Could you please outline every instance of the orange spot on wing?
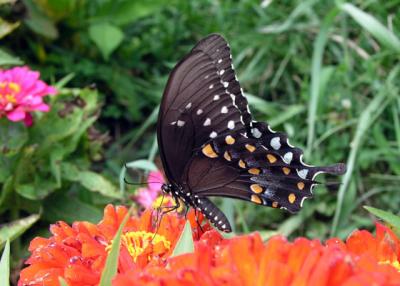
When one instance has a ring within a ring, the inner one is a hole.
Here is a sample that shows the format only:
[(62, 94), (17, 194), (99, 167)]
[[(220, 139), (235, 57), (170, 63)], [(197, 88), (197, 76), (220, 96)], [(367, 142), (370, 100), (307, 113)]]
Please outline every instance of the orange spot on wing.
[(225, 137), (225, 142), (229, 145), (231, 145), (235, 143), (235, 139), (230, 135), (229, 135)]
[(267, 158), (270, 163), (274, 163), (278, 160), (277, 159), (274, 155), (268, 154), (267, 153)]
[(252, 168), (248, 170), (248, 173), (256, 175), (260, 174), (261, 170), (260, 172), (260, 169), (256, 168)]
[(305, 186), (306, 185), (302, 182), (298, 182), (297, 185), (297, 186), (299, 190), (303, 190)]
[(256, 184), (252, 184), (250, 187), (251, 190), (255, 193), (259, 194), (263, 192), (263, 189), (260, 185)]
[(295, 202), (296, 198), (295, 194), (291, 193), (288, 197), (289, 202), (292, 204)]
[(261, 198), (257, 195), (254, 195), (254, 193), (251, 197), (251, 201), (257, 204), (262, 204), (262, 202)]
[(249, 152), (254, 152), (256, 149), (256, 147), (250, 144), (246, 144), (245, 147)]
[(232, 157), (231, 159), (231, 156), (228, 151), (225, 151), (224, 153), (224, 157), (227, 161), (231, 161)]
[(202, 153), (206, 156), (210, 158), (217, 158), (218, 156), (218, 154), (216, 153), (211, 145), (212, 144), (207, 144), (206, 146), (202, 148)]
[(286, 176), (287, 175), (290, 173), (290, 169), (286, 167), (283, 167), (282, 170)]

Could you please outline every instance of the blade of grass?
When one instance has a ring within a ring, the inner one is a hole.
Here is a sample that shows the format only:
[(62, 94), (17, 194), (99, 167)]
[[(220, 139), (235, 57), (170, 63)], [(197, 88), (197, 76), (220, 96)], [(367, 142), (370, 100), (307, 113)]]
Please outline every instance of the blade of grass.
[(400, 52), (400, 41), (393, 32), (388, 29), (375, 18), (369, 14), (363, 11), (350, 3), (342, 3), (339, 7), (348, 14), (359, 24), (367, 31), (373, 35), (379, 42), (385, 46), (392, 49), (397, 52)]
[(245, 216), (243, 212), (243, 208), (241, 206), (240, 208), (240, 203), (236, 203), (238, 204), (235, 204), (236, 210), (238, 214), (238, 217), (241, 223), (242, 229), (243, 232), (246, 233), (250, 232), (250, 229), (246, 221), (246, 220)]
[(191, 226), (188, 220), (187, 220), (185, 224), (184, 228), (176, 245), (171, 256), (172, 257), (187, 253), (191, 253), (194, 252), (194, 244), (193, 239)]
[(294, 26), (298, 26), (299, 23), (295, 21), (299, 18), (299, 17), (307, 15), (307, 14), (312, 8), (312, 6), (318, 1), (312, 0), (310, 1), (303, 1), (298, 5), (296, 7), (290, 14), (283, 23), (274, 24), (258, 29), (262, 33), (270, 34), (268, 33), (280, 34), (285, 32), (289, 30)]
[(400, 152), (400, 119), (399, 121), (400, 115), (400, 101), (399, 99), (397, 100), (399, 104), (396, 107), (395, 103), (392, 107), (393, 119), (394, 122), (395, 136), (397, 143), (397, 147)]
[(311, 153), (312, 147), (314, 143), (316, 122), (317, 118), (317, 108), (320, 95), (320, 77), (322, 69), (322, 64), (323, 54), (327, 42), (329, 37), (329, 31), (334, 22), (335, 18), (339, 14), (339, 10), (337, 8), (333, 8), (328, 14), (325, 18), (323, 22), (320, 30), (315, 41), (312, 59), (311, 80), (311, 86), (309, 102), (308, 111), (308, 129), (307, 146), (305, 154), (307, 158)]
[(59, 280), (60, 286), (68, 286), (67, 282), (61, 277), (59, 277)]
[(10, 276), (10, 242), (11, 241), (7, 240), (0, 262), (0, 285), (7, 286), (9, 286)]
[(224, 199), (222, 203), (221, 209), (222, 211), (226, 216), (232, 227), (232, 232), (235, 232), (235, 219), (234, 221), (235, 213), (235, 201), (231, 199)]
[[(110, 147), (106, 153), (106, 157), (109, 157), (115, 155), (116, 153), (120, 154), (121, 158), (124, 158), (124, 154), (129, 150), (131, 150), (134, 144), (140, 139), (143, 134), (152, 124), (156, 123), (159, 109), (159, 105), (155, 107), (150, 115), (138, 129), (136, 128), (132, 130), (133, 131), (127, 133), (118, 140)], [(116, 150), (119, 149), (121, 145), (126, 144), (124, 143), (128, 142), (121, 152)]]
[(100, 281), (99, 286), (107, 286), (111, 285), (112, 280), (115, 275), (116, 275), (118, 268), (118, 261), (120, 249), (120, 245), (121, 237), (123, 229), (131, 214), (133, 207), (131, 207), (128, 212), (125, 216), (120, 226), (119, 227), (117, 232), (113, 239), (111, 249), (107, 257), (104, 269), (103, 270)]
[(389, 212), (383, 210), (368, 206), (364, 206), (365, 209), (377, 217), (383, 220), (398, 230), (396, 231), (400, 231), (400, 217)]
[(0, 229), (0, 248), (4, 245), (7, 240), (13, 241), (15, 239), (21, 235), (35, 223), (39, 220), (40, 216), (38, 214), (34, 214), (24, 218), (17, 220), (11, 222), (3, 225)]
[(349, 157), (347, 161), (347, 171), (343, 178), (339, 189), (336, 209), (331, 229), (331, 236), (336, 236), (338, 231), (339, 223), (341, 218), (342, 210), (345, 199), (346, 190), (351, 182), (353, 171), (355, 167), (357, 155), (361, 147), (364, 136), (367, 132), (372, 124), (385, 108), (388, 104), (391, 98), (393, 98), (397, 91), (392, 82), (398, 74), (400, 67), (395, 67), (390, 73), (385, 86), (377, 96), (373, 99), (362, 113), (359, 118), (355, 134), (351, 144)]

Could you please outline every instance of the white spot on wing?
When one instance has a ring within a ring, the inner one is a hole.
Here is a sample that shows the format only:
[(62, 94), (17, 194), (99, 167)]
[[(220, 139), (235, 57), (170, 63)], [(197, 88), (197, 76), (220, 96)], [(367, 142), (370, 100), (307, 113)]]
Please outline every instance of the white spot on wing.
[(228, 108), (225, 106), (224, 105), (221, 109), (221, 113), (227, 113), (228, 112)]
[(253, 128), (251, 130), (252, 134), (255, 138), (259, 138), (263, 135), (262, 134), (258, 128)]
[(178, 120), (177, 122), (177, 126), (181, 127), (185, 125), (185, 121)]
[(229, 86), (229, 82), (222, 82), (224, 87), (227, 88)]
[(288, 152), (284, 155), (283, 160), (286, 162), (284, 163), (290, 164), (293, 158), (293, 154), (292, 152)]
[(214, 101), (216, 101), (220, 99), (220, 96), (219, 95), (215, 95), (213, 98)]
[(187, 104), (185, 108), (188, 109), (190, 109), (192, 105), (191, 101), (190, 103)]
[(271, 145), (273, 149), (277, 150), (280, 149), (281, 145), (280, 141), (280, 137), (275, 137), (271, 139), (270, 144)]
[(227, 127), (232, 130), (233, 129), (235, 128), (235, 122), (232, 120), (231, 119), (228, 123)]
[(174, 121), (169, 124), (171, 125), (175, 125), (176, 123), (176, 121)]
[(299, 177), (303, 179), (306, 179), (308, 173), (308, 169), (301, 169), (303, 170), (298, 171), (300, 170), (296, 170)]
[(211, 123), (211, 119), (209, 118), (207, 118), (204, 122), (203, 126), (209, 126)]
[(214, 138), (217, 137), (217, 133), (214, 131), (212, 131), (209, 136), (210, 138)]
[(212, 83), (209, 87), (209, 89), (212, 89), (214, 86)]
[(202, 114), (203, 112), (203, 110), (202, 109), (198, 109), (196, 113), (198, 115)]
[(222, 63), (222, 59), (219, 59), (218, 62), (218, 64)]
[(223, 75), (225, 71), (223, 68), (219, 73), (219, 75)]

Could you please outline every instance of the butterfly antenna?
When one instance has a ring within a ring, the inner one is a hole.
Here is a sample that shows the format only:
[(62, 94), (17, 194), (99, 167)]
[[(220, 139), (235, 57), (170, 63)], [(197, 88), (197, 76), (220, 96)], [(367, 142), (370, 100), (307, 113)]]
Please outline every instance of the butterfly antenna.
[(157, 181), (151, 182), (144, 182), (138, 183), (130, 182), (125, 178), (124, 177), (124, 182), (129, 185), (146, 185), (150, 183), (164, 183), (162, 182), (155, 182)]
[(130, 182), (125, 178), (124, 177), (124, 182), (128, 185), (144, 185), (149, 184), (147, 182), (143, 182), (139, 183)]

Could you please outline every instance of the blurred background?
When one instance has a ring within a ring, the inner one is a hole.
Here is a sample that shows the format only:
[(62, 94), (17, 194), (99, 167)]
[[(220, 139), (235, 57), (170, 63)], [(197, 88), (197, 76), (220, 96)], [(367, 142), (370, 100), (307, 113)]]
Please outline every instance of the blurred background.
[[(200, 1), (72, 0), (0, 0), (0, 64), (2, 69), (17, 65), (26, 65), (41, 72), (42, 79), (58, 88), (60, 94), (48, 100), (53, 110), (45, 115), (37, 115), (32, 128), (0, 119), (0, 220), (3, 226), (0, 230), (0, 243), (11, 237), (14, 241), (12, 252), (16, 268), (26, 256), (29, 240), (38, 235), (47, 235), (50, 223), (61, 220), (71, 223), (76, 220), (99, 221), (105, 203), (129, 204), (138, 187), (121, 185), (124, 176), (135, 182), (146, 181), (146, 171), (161, 168), (156, 146), (156, 123), (158, 107), (169, 73), (177, 61), (185, 55), (199, 39), (213, 32), (221, 33), (230, 43), (237, 75), (248, 97), (253, 115), (258, 121), (267, 121), (274, 129), (288, 133), (292, 143), (304, 149), (306, 162), (316, 165), (327, 165), (338, 162), (347, 162), (348, 172), (341, 178), (328, 178), (324, 181), (341, 183), (334, 187), (319, 186), (314, 190), (315, 199), (306, 201), (301, 212), (294, 216), (282, 211), (224, 199), (218, 202), (234, 224), (236, 233), (259, 231), (266, 237), (278, 232), (291, 237), (300, 235), (322, 239), (331, 236), (345, 237), (356, 228), (372, 228), (374, 220), (362, 206), (368, 205), (398, 213), (400, 202), (400, 73), (399, 69), (400, 41), (400, 1), (309, 1), (204, 0)], [(122, 167), (130, 161), (129, 170)]]

